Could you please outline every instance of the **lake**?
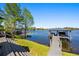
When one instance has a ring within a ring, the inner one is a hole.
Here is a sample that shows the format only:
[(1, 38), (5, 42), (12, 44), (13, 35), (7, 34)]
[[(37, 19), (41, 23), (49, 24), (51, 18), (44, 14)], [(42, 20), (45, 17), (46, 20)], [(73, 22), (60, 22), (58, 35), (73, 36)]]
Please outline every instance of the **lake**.
[[(40, 43), (41, 44), (43, 44), (49, 46), (49, 41), (48, 34), (48, 30), (35, 30), (37, 31), (32, 31), (31, 34), (32, 37), (27, 39), (29, 39), (29, 40)], [(71, 47), (74, 49), (73, 52), (78, 53), (79, 53), (79, 30), (75, 30), (71, 31)]]

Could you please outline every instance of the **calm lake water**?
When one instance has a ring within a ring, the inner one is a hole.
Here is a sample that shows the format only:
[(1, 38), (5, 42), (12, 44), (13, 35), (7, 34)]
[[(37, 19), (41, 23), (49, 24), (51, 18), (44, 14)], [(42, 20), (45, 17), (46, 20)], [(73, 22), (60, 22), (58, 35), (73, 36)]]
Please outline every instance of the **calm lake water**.
[[(37, 31), (32, 31), (31, 37), (32, 36), (31, 38), (28, 38), (29, 40), (37, 42), (41, 44), (43, 44), (49, 46), (49, 41), (48, 34), (48, 30), (35, 30)], [(71, 47), (74, 49), (73, 52), (78, 53), (79, 53), (79, 30), (75, 30), (71, 31)]]

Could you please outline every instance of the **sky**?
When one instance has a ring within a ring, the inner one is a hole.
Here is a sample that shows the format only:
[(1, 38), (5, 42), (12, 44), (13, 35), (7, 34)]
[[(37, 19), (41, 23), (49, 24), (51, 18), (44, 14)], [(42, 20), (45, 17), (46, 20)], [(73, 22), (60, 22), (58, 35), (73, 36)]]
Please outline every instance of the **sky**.
[[(46, 28), (56, 28), (61, 27), (59, 28), (68, 27), (75, 27), (79, 28), (79, 4), (76, 3), (76, 4), (69, 3), (71, 4), (65, 3), (21, 3), (20, 5), (22, 9), (25, 8), (27, 8), (31, 13), (34, 19), (34, 25), (32, 26), (36, 27), (41, 28), (39, 27)], [(0, 4), (0, 8), (3, 8), (5, 5), (6, 4)]]

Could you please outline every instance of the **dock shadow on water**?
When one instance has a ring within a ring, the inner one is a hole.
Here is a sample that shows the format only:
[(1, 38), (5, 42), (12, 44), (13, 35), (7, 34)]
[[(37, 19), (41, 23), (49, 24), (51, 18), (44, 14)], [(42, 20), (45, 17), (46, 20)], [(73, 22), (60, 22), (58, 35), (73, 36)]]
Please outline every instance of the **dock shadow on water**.
[(7, 42), (4, 42), (0, 43), (0, 56), (27, 56), (29, 54), (26, 52), (30, 52), (30, 51), (28, 47), (20, 46), (16, 44)]

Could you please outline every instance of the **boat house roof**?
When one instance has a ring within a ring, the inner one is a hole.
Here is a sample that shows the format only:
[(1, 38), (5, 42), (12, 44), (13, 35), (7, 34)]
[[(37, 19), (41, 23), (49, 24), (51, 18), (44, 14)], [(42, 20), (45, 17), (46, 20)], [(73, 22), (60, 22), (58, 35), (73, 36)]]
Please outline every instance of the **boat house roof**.
[(49, 29), (49, 31), (72, 31), (67, 29), (61, 28), (52, 28), (54, 29)]

